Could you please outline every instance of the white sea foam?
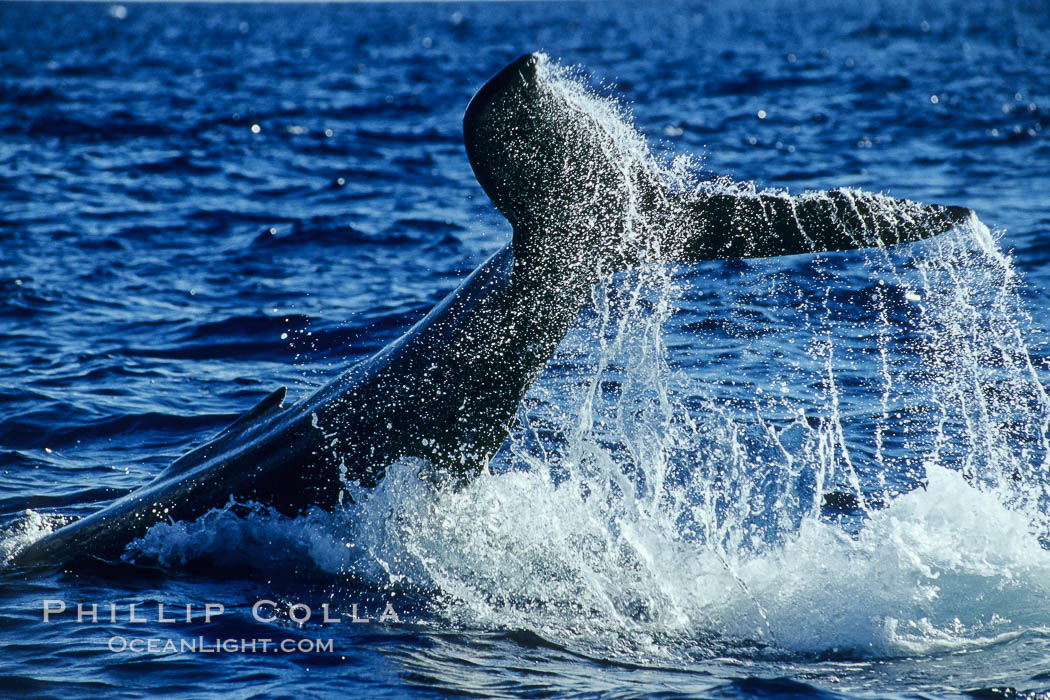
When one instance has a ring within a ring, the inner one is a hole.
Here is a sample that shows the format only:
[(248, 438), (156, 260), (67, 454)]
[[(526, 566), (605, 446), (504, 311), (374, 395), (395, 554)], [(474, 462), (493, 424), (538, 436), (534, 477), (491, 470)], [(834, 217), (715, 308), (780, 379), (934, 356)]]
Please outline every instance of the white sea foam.
[(317, 509), (304, 516), (289, 518), (268, 508), (256, 507), (246, 513), (232, 508), (213, 510), (193, 522), (181, 521), (154, 525), (143, 537), (131, 543), (125, 553), (125, 557), (134, 560), (142, 559), (166, 566), (179, 566), (203, 560), (221, 567), (273, 572), (287, 569), (288, 564), (306, 562), (323, 572), (339, 573), (351, 566), (354, 559), (352, 548), (345, 540), (347, 525), (342, 513), (330, 514)]
[(68, 522), (67, 518), (53, 514), (43, 514), (28, 508), (21, 516), (17, 518), (0, 532), (0, 562), (5, 562), (29, 545), (49, 534)]
[(901, 497), (872, 517), (855, 537), (834, 524), (811, 519), (778, 547), (758, 555), (726, 555), (709, 546), (685, 542), (661, 514), (610, 524), (573, 480), (556, 487), (540, 473), (515, 473), (481, 479), (463, 493), (435, 496), (416, 487), (412, 470), (393, 474), (362, 512), (354, 533), (371, 540), (368, 547), (384, 570), (435, 586), (449, 596), (448, 615), (463, 623), (530, 629), (568, 643), (586, 643), (673, 654), (682, 641), (742, 643), (754, 640), (795, 652), (839, 652), (888, 656), (979, 646), (1026, 629), (1050, 627), (1050, 557), (1029, 530), (1029, 521), (948, 469), (931, 468), (927, 487)]

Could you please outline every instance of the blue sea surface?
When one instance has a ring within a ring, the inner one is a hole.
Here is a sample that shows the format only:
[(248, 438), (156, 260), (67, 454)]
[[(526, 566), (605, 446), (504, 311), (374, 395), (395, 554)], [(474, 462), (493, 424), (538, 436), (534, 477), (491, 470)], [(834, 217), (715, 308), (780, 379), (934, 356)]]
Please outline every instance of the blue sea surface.
[(520, 54), (542, 50), (593, 97), (623, 103), (661, 166), (699, 182), (736, 182), (797, 192), (844, 187), (975, 209), (977, 218), (949, 234), (896, 248), (629, 270), (603, 282), (523, 404), (515, 429), (486, 474), (458, 493), (435, 492), (416, 479), (417, 463), (393, 464), (384, 483), (339, 511), (290, 519), (261, 509), (213, 511), (195, 523), (160, 523), (121, 562), (52, 570), (0, 569), (0, 693), (6, 697), (648, 696), (671, 697), (1050, 697), (1050, 244), (1050, 13), (1043, 1), (600, 2), (281, 4), (2, 3), (0, 9), (0, 547), (3, 555), (141, 485), (283, 384), (294, 402), (398, 337), (512, 235), (474, 177), (462, 145), (462, 111), (485, 80)]

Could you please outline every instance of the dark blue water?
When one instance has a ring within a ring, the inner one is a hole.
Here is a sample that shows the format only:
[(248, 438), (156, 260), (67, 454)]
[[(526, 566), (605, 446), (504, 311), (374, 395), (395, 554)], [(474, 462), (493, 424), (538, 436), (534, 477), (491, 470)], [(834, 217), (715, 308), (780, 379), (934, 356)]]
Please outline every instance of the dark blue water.
[[(1042, 2), (794, 3), (765, 0), (739, 4), (481, 3), (306, 5), (0, 4), (0, 513), (5, 553), (141, 484), (282, 384), (296, 400), (405, 331), (511, 234), (474, 179), (461, 144), (462, 110), (485, 78), (521, 53), (542, 49), (560, 64), (582, 66), (590, 89), (626, 102), (661, 163), (692, 153), (687, 172), (800, 191), (843, 186), (974, 208), (981, 218), (946, 236), (896, 250), (711, 263), (624, 274), (602, 284), (523, 406), (520, 423), (488, 474), (461, 494), (433, 494), (414, 479), (414, 465), (395, 465), (380, 490), (343, 511), (290, 520), (268, 513), (213, 512), (198, 522), (157, 525), (120, 563), (69, 571), (0, 572), (1, 693), (28, 696), (554, 695), (987, 697), (1050, 693), (1050, 401), (1046, 398), (1050, 207), (1050, 14)], [(224, 640), (293, 640), (291, 650), (205, 653)], [(44, 600), (63, 600), (68, 610), (43, 622)], [(76, 620), (76, 605), (98, 605), (98, 622)], [(225, 612), (205, 621), (205, 605), (222, 604)], [(343, 622), (323, 623), (322, 604)]]

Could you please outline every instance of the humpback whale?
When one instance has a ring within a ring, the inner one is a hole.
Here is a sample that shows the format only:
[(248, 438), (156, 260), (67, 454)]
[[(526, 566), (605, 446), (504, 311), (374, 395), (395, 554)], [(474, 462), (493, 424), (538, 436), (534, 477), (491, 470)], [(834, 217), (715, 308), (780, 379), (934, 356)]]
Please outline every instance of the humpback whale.
[(479, 184), (513, 228), (512, 238), (400, 338), (295, 405), (284, 406), (285, 388), (277, 389), (220, 434), (172, 463), (150, 483), (28, 545), (10, 559), (15, 566), (55, 566), (82, 556), (113, 559), (158, 521), (192, 520), (231, 501), (262, 503), (292, 517), (312, 507), (335, 509), (345, 497), (347, 481), (374, 487), (388, 466), (400, 458), (417, 458), (427, 465), (424, 476), (452, 489), (479, 474), (507, 437), (526, 391), (570, 328), (596, 282), (614, 271), (653, 261), (679, 263), (728, 258), (774, 256), (900, 244), (944, 232), (972, 215), (963, 207), (928, 205), (845, 189), (796, 195), (710, 189), (676, 193), (654, 167), (618, 153), (615, 135), (548, 78), (553, 66), (543, 54), (526, 54), (501, 70), (478, 91), (466, 109), (463, 125), (466, 152)]

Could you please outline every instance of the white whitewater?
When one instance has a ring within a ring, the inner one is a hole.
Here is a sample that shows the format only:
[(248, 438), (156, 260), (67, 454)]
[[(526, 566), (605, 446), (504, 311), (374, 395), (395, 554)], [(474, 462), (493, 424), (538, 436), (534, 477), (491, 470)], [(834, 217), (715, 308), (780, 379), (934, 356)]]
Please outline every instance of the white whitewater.
[[(736, 348), (705, 347), (712, 339), (669, 328), (682, 297), (706, 301), (687, 276), (653, 264), (597, 288), (591, 305), (525, 403), (518, 429), (489, 474), (459, 494), (434, 495), (415, 482), (415, 465), (400, 465), (361, 508), (351, 541), (376, 574), (441, 592), (445, 615), (460, 624), (529, 629), (559, 642), (633, 656), (703, 653), (756, 644), (790, 652), (843, 652), (888, 656), (984, 645), (1028, 631), (1050, 628), (1050, 554), (1038, 542), (1046, 534), (1049, 401), (1027, 348), (1030, 333), (1013, 268), (985, 225), (975, 219), (955, 232), (901, 251), (876, 250), (808, 263), (824, 294), (784, 303), (801, 290), (788, 261), (755, 262), (718, 302), (722, 314), (772, 315)], [(619, 107), (589, 93), (564, 70), (547, 64), (545, 78), (572, 105), (615, 137), (610, 157), (623, 164), (625, 187), (632, 167), (660, 168)], [(853, 495), (861, 513), (838, 522), (821, 511), (825, 492)], [(839, 290), (863, 292), (864, 314), (843, 313)], [(643, 241), (636, 241), (642, 260), (659, 258)], [(662, 173), (682, 188), (688, 180), (677, 171)], [(643, 214), (626, 212), (643, 232)]]

